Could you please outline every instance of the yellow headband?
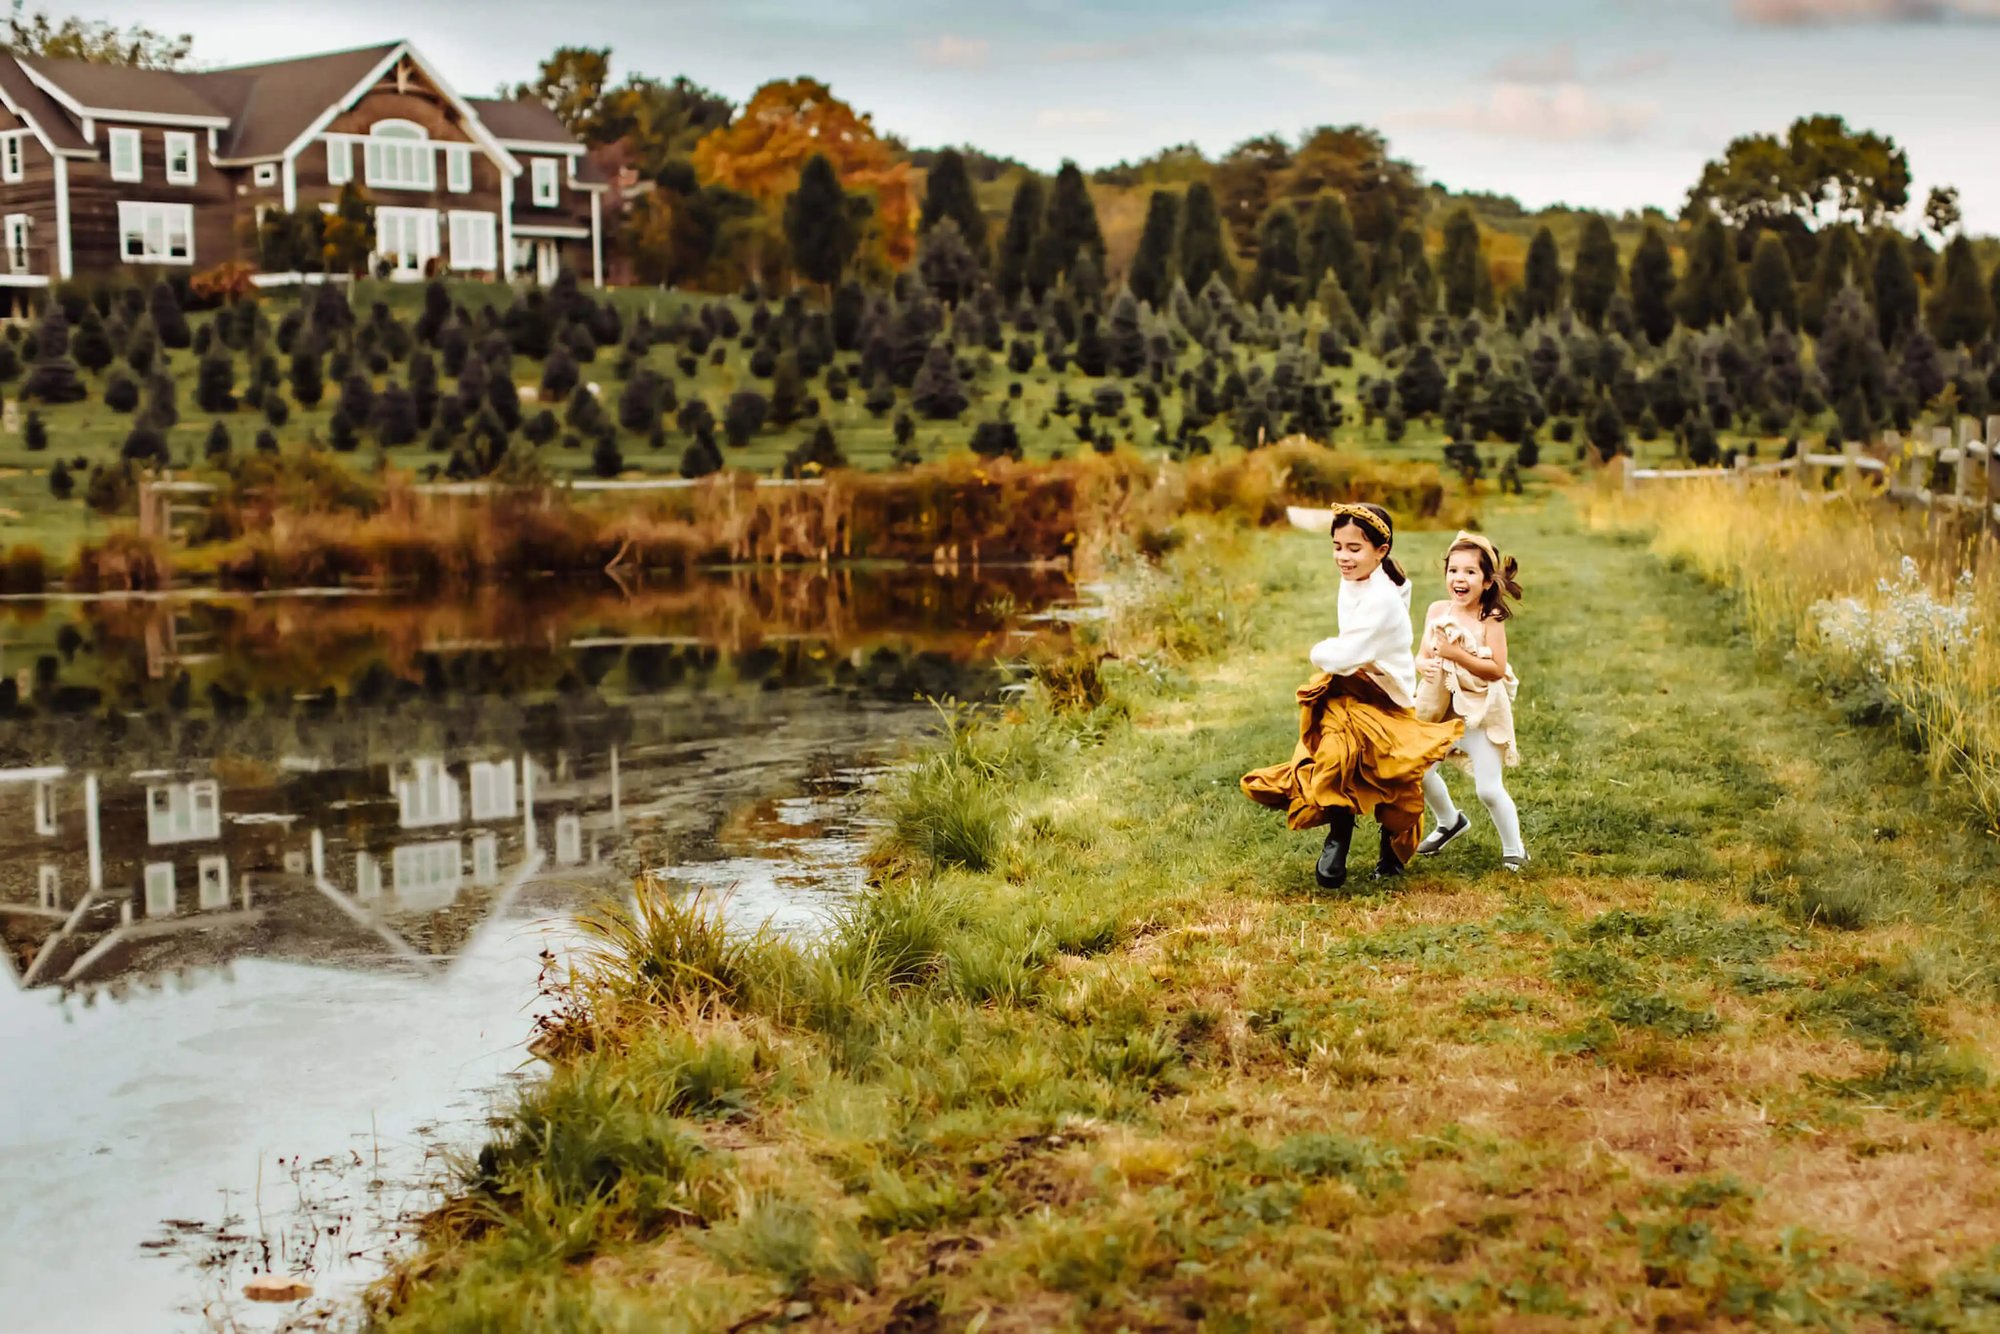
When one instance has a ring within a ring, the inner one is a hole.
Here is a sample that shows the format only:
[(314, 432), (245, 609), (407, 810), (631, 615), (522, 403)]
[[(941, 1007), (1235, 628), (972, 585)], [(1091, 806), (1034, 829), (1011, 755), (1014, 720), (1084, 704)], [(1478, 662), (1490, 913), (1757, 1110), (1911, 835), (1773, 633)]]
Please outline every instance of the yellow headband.
[(1373, 534), (1383, 546), (1392, 545), (1392, 534), (1382, 517), (1363, 504), (1342, 503), (1332, 506), (1333, 521), (1329, 528), (1337, 528), (1343, 518), (1352, 520)]
[(1471, 545), (1483, 551), (1491, 563), (1496, 574), (1501, 568), (1501, 559), (1496, 546), (1491, 540), (1480, 534), (1460, 529), (1447, 552), (1462, 545)]

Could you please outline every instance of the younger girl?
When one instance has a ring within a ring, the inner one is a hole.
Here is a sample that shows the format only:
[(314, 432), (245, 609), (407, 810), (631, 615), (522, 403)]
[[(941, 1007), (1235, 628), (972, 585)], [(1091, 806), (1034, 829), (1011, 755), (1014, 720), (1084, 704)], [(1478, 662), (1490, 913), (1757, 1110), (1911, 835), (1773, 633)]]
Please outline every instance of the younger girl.
[[(1465, 730), (1452, 758), (1472, 770), (1477, 796), (1491, 817), (1501, 840), (1503, 868), (1517, 873), (1527, 861), (1517, 810), (1503, 783), (1503, 767), (1519, 763), (1511, 708), (1519, 684), (1509, 665), (1505, 623), (1512, 614), (1508, 599), (1521, 597), (1515, 560), (1501, 558), (1494, 544), (1482, 535), (1460, 532), (1447, 551), (1445, 568), (1448, 597), (1430, 605), (1419, 666), (1426, 703), (1436, 697), (1442, 716), (1462, 721)], [(1423, 856), (1434, 856), (1469, 830), (1470, 820), (1456, 808), (1442, 776), (1434, 768), (1422, 779), (1425, 800), (1434, 828), (1417, 850)]]
[(1240, 785), (1251, 801), (1286, 810), (1289, 828), (1301, 830), (1325, 824), (1330, 827), (1315, 870), (1319, 886), (1335, 890), (1345, 883), (1347, 854), (1358, 815), (1371, 815), (1382, 827), (1376, 879), (1398, 876), (1417, 849), (1423, 812), (1422, 779), (1426, 769), (1449, 753), (1461, 729), (1459, 722), (1424, 723), (1412, 711), (1416, 683), (1407, 577), (1390, 555), (1394, 530), (1388, 512), (1372, 504), (1336, 505), (1330, 531), (1341, 579), (1338, 603), (1339, 633), (1314, 645), (1308, 657), (1321, 674), (1299, 689), (1300, 736), (1290, 761), (1246, 774)]

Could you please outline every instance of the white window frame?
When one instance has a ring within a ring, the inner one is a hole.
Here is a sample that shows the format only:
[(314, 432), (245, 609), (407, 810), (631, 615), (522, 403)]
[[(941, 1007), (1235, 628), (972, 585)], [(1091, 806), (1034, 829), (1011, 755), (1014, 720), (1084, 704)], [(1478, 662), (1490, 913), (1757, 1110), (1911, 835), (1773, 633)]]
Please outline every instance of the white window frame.
[(381, 870), (379, 860), (371, 853), (363, 851), (355, 853), (355, 897), (362, 902), (371, 902), (379, 898), (381, 893)]
[[(143, 180), (143, 148), (141, 131), (135, 129), (107, 127), (107, 150), (111, 179), (116, 182), (137, 182)], [(121, 166), (121, 158), (129, 159)]]
[(447, 216), (450, 247), (449, 256), (450, 267), (456, 271), (498, 271), (497, 216), (489, 212), (453, 210)]
[(7, 183), (21, 183), (25, 178), (25, 150), (24, 146), (25, 132), (16, 132), (4, 136), (4, 142), (0, 142), (0, 181)]
[(269, 187), (277, 185), (279, 180), (279, 166), (275, 163), (259, 163), (253, 167), (253, 183), (259, 187)]
[(456, 838), (396, 847), (393, 852), (392, 865), (397, 906), (404, 911), (430, 911), (449, 906), (456, 899), (464, 881), (463, 846)]
[[(192, 132), (178, 131), (165, 131), (164, 140), (167, 183), (177, 185), (194, 185), (198, 178), (198, 155), (197, 138)], [(185, 169), (177, 171), (175, 167), (176, 156), (185, 149)]]
[(497, 835), (488, 832), (476, 835), (472, 840), (472, 882), (477, 887), (490, 887), (497, 884), (499, 879), (498, 846)]
[(581, 817), (574, 813), (565, 813), (558, 816), (554, 824), (555, 840), (555, 860), (560, 865), (575, 865), (582, 861)]
[(430, 260), (437, 258), (439, 249), (439, 215), (437, 210), (378, 206), (375, 213), (376, 257), (391, 260), (393, 277), (418, 278), (423, 276)]
[(229, 876), (227, 858), (221, 855), (203, 856), (198, 859), (198, 908), (203, 911), (226, 909), (229, 905)]
[(532, 204), (538, 207), (556, 207), (560, 200), (559, 176), (560, 164), (554, 158), (533, 158), (531, 162)]
[(459, 823), (461, 817), (461, 793), (457, 782), (450, 774), (441, 758), (425, 757), (412, 760), (410, 771), (398, 783), (399, 821), (402, 828), (412, 829)]
[[(194, 260), (192, 204), (118, 201), (120, 258), (124, 263), (192, 265)], [(183, 254), (173, 254), (173, 239), (177, 231), (183, 242)], [(136, 237), (143, 247), (138, 255), (131, 252), (128, 243)]]
[(144, 869), (144, 897), (146, 916), (152, 918), (172, 916), (177, 913), (177, 896), (174, 865), (170, 862), (148, 863)]
[(327, 160), (327, 183), (336, 186), (347, 184), (353, 179), (352, 142), (345, 138), (329, 138), (325, 141)]
[(515, 764), (512, 759), (498, 762), (472, 762), (469, 773), (472, 819), (478, 821), (513, 817), (517, 812)]
[(189, 782), (149, 785), (146, 790), (148, 844), (154, 846), (211, 840), (219, 837), (220, 825), (219, 783), (211, 779)]
[(429, 192), (435, 190), (437, 146), (430, 140), (426, 129), (414, 122), (393, 119), (377, 122), (364, 141), (364, 182), (371, 189), (391, 189)]
[(469, 146), (447, 146), (445, 150), (447, 190), (454, 193), (469, 193), (472, 189), (472, 153)]

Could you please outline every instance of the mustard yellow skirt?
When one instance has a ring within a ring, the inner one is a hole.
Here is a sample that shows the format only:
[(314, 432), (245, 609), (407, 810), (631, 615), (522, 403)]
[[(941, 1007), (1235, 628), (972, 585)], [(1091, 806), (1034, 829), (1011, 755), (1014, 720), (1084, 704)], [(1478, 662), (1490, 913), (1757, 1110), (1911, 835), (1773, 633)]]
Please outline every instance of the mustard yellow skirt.
[(1451, 752), (1464, 727), (1457, 718), (1429, 724), (1395, 703), (1373, 682), (1362, 676), (1320, 674), (1296, 692), (1301, 714), (1299, 739), (1290, 761), (1251, 772), (1240, 780), (1244, 794), (1258, 804), (1285, 810), (1288, 827), (1300, 831), (1326, 823), (1334, 811), (1344, 810), (1375, 819), (1390, 836), (1390, 848), (1403, 863), (1411, 861), (1422, 835), (1424, 772)]

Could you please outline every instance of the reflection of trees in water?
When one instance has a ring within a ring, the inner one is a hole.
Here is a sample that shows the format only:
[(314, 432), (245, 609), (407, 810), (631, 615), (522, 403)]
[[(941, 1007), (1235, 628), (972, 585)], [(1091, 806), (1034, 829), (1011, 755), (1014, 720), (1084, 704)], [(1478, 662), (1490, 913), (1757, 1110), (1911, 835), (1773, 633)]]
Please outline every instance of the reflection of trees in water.
[[(894, 694), (976, 693), (1020, 611), (1041, 608), (1070, 595), (1063, 575), (1035, 570), (990, 571), (973, 580), (912, 572), (737, 570), (629, 597), (550, 586), (512, 597), (491, 589), (461, 602), (415, 604), (373, 599), (91, 603), (81, 609), (86, 635), (72, 622), (23, 644), (24, 617), (0, 623), (0, 715), (12, 720), (61, 715), (192, 714), (242, 720), (254, 714), (332, 718), (352, 709), (468, 695), (500, 699), (549, 695), (569, 700), (749, 685), (767, 689), (816, 686)], [(32, 661), (24, 691), (14, 673)]]

